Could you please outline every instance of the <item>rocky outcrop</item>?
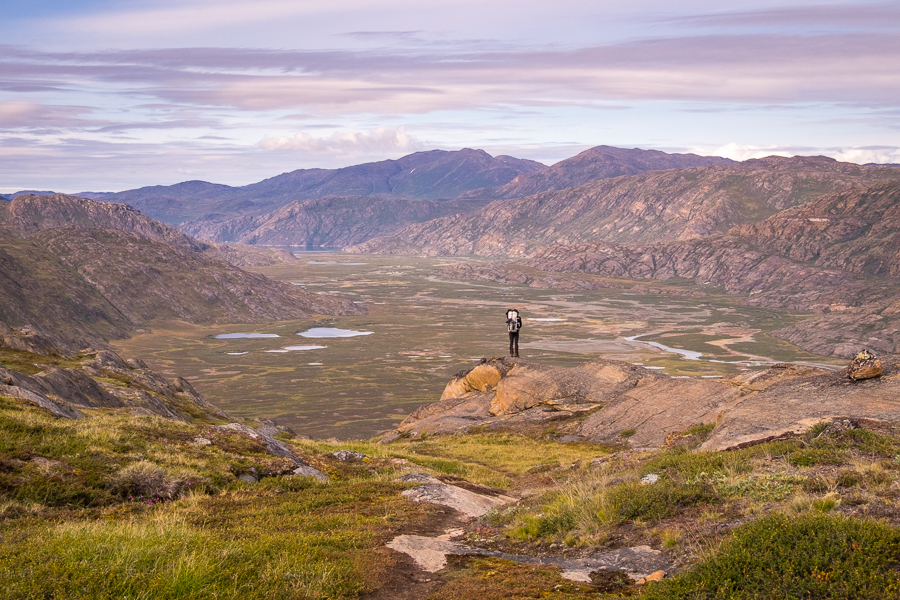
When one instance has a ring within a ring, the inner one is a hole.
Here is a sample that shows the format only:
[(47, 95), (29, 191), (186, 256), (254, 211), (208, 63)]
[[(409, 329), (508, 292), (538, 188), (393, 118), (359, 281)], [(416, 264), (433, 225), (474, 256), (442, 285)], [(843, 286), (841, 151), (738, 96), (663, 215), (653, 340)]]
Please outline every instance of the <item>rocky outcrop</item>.
[[(84, 409), (122, 409), (183, 421), (228, 419), (228, 415), (208, 402), (186, 381), (180, 378), (171, 382), (151, 370), (139, 360), (124, 361), (115, 353), (104, 350), (83, 353), (78, 367), (66, 367), (50, 366), (34, 375), (28, 375), (15, 370), (0, 367), (0, 395), (22, 399), (46, 409), (56, 416), (66, 418), (81, 418)], [(64, 357), (70, 364), (77, 361), (72, 357)], [(58, 349), (53, 356), (62, 357)]]
[[(628, 444), (634, 447), (655, 447), (665, 444), (670, 437), (700, 424), (716, 424), (701, 450), (722, 450), (801, 433), (816, 423), (843, 419), (900, 422), (900, 356), (884, 357), (884, 377), (856, 382), (846, 378), (845, 373), (782, 363), (764, 371), (749, 372), (727, 379), (674, 378), (619, 361), (599, 360), (571, 369), (548, 367), (515, 359), (495, 359), (450, 381), (440, 401), (417, 409), (385, 441), (402, 436), (464, 432), (476, 427), (538, 433), (552, 430), (563, 439)], [(484, 386), (469, 385), (469, 374), (474, 382), (487, 382)], [(502, 376), (496, 384), (492, 384), (495, 372)]]
[(408, 227), (387, 238), (377, 238), (349, 250), (384, 254), (443, 255), (472, 255), (518, 257), (529, 256), (540, 248), (555, 244), (577, 245), (602, 240), (609, 243), (654, 243), (696, 239), (725, 233), (734, 226), (757, 222), (781, 210), (807, 202), (827, 192), (853, 189), (900, 180), (900, 170), (892, 167), (872, 167), (838, 162), (825, 157), (770, 158), (739, 163), (652, 172), (603, 180), (574, 188), (537, 194), (521, 198), (495, 201), (472, 215), (447, 217)]
[(312, 247), (341, 247), (363, 242), (374, 237), (388, 235), (410, 224), (423, 222), (448, 215), (472, 213), (485, 205), (487, 201), (467, 200), (427, 200), (357, 196), (353, 197), (327, 197), (293, 202), (270, 212), (257, 216), (244, 215), (228, 219), (206, 218), (182, 224), (182, 230), (200, 239), (243, 244)]

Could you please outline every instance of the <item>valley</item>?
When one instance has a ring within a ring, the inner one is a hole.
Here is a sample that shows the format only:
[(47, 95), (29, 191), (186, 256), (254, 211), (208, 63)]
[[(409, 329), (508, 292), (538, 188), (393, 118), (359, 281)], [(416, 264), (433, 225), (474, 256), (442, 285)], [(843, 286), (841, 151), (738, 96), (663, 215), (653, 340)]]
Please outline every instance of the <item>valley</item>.
[[(845, 361), (817, 356), (767, 333), (795, 324), (808, 314), (740, 305), (740, 297), (721, 295), (690, 296), (694, 286), (658, 284), (652, 294), (633, 282), (614, 281), (620, 287), (572, 292), (493, 283), (455, 281), (442, 276), (450, 266), (494, 264), (484, 258), (424, 258), (331, 253), (300, 253), (298, 263), (253, 268), (258, 272), (321, 294), (366, 303), (368, 315), (335, 316), (246, 324), (193, 325), (170, 321), (154, 321), (149, 328), (114, 344), (122, 355), (139, 356), (165, 375), (186, 377), (207, 399), (236, 417), (269, 417), (313, 438), (364, 439), (389, 431), (420, 405), (435, 401), (454, 373), (473, 367), (480, 359), (506, 355), (507, 338), (501, 315), (508, 306), (519, 307), (526, 321), (521, 340), (522, 356), (556, 366), (573, 366), (597, 358), (624, 360), (676, 377), (713, 377), (766, 368), (773, 362), (811, 363), (830, 368), (843, 368)], [(333, 327), (374, 333), (360, 337), (311, 339), (296, 335), (313, 327)], [(278, 334), (279, 338), (215, 339), (215, 335), (244, 332)], [(650, 344), (703, 354), (698, 361)], [(323, 346), (327, 348), (277, 352), (291, 346)]]

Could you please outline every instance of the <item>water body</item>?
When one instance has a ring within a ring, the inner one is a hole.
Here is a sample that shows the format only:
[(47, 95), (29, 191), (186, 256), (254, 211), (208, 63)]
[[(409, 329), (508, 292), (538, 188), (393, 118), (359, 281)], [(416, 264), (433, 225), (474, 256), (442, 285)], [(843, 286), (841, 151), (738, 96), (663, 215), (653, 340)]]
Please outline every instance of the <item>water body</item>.
[(229, 352), (225, 354), (227, 354), (233, 356), (245, 355), (249, 353), (247, 352)]
[(360, 266), (368, 264), (364, 262), (351, 262), (329, 261), (321, 261), (309, 260), (306, 264), (315, 265), (337, 265), (356, 266)]
[(341, 338), (361, 336), (370, 335), (375, 332), (370, 332), (350, 330), (334, 328), (319, 327), (317, 328), (312, 328), (304, 332), (297, 333), (297, 335), (307, 338)]
[(704, 353), (677, 348), (673, 348), (657, 342), (647, 341), (641, 341), (637, 339), (647, 335), (653, 335), (650, 333), (633, 336), (625, 337), (625, 341), (638, 341), (643, 344), (649, 345), (658, 348), (667, 352), (678, 354), (682, 356), (687, 360), (694, 360), (699, 361)]
[(276, 338), (281, 337), (277, 334), (253, 333), (227, 333), (223, 334), (215, 335), (215, 339), (240, 339), (263, 338)]
[(326, 349), (326, 346), (312, 345), (308, 345), (304, 346), (290, 346), (284, 347), (284, 350), (291, 351), (303, 351), (321, 349)]

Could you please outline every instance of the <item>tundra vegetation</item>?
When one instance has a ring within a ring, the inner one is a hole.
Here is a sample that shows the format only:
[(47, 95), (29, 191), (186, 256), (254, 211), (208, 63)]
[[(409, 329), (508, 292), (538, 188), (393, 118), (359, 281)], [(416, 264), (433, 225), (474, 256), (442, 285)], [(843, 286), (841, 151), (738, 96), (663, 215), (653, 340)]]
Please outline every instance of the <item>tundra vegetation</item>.
[[(900, 510), (900, 429), (882, 423), (829, 434), (823, 423), (799, 437), (721, 453), (693, 453), (712, 427), (698, 426), (672, 437), (663, 449), (645, 452), (588, 443), (560, 444), (552, 433), (527, 437), (505, 431), (399, 440), (392, 443), (316, 441), (281, 435), (308, 463), (329, 475), (330, 483), (290, 474), (293, 464), (269, 455), (259, 441), (211, 422), (186, 423), (109, 409), (86, 410), (88, 418), (65, 421), (15, 399), (0, 398), (0, 598), (354, 598), (383, 587), (403, 564), (384, 544), (399, 532), (433, 530), (448, 523), (448, 514), (437, 506), (411, 503), (399, 494), (411, 485), (393, 481), (402, 474), (417, 472), (494, 487), (523, 499), (464, 525), (469, 544), (520, 554), (582, 556), (609, 547), (646, 544), (660, 549), (679, 564), (679, 571), (662, 582), (639, 587), (623, 576), (598, 577), (592, 584), (561, 580), (559, 569), (481, 557), (452, 557), (448, 567), (434, 576), (431, 598), (449, 598), (476, 592), (480, 598), (596, 598), (630, 596), (648, 598), (895, 598), (900, 590)], [(338, 448), (361, 452), (368, 458), (344, 462), (329, 456)], [(4, 351), (3, 362), (47, 359)], [(642, 485), (639, 479), (652, 472), (660, 477), (654, 485)], [(260, 480), (253, 484), (239, 478), (250, 472)]]

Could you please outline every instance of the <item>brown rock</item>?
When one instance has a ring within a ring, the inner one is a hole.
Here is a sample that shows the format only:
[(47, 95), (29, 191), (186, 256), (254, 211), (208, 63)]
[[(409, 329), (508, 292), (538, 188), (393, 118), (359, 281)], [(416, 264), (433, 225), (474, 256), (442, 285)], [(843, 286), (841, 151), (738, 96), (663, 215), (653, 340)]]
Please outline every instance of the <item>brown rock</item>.
[(873, 354), (864, 350), (854, 357), (847, 369), (847, 377), (853, 380), (863, 380), (881, 376), (883, 372), (881, 361)]

